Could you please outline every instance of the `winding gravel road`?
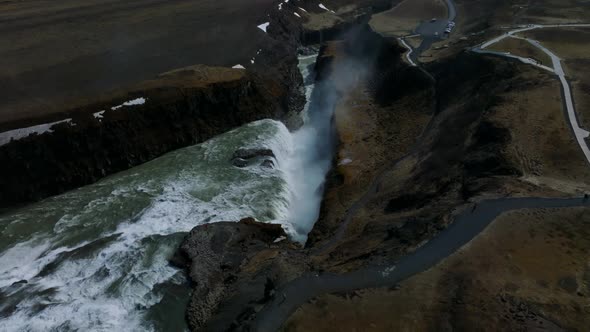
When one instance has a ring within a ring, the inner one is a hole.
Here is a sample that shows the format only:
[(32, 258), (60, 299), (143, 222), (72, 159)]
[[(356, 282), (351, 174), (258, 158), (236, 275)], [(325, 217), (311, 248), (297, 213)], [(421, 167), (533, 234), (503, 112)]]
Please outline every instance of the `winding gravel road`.
[[(555, 74), (559, 79), (562, 86), (564, 100), (569, 122), (577, 142), (585, 156), (586, 160), (590, 165), (590, 150), (585, 140), (590, 134), (590, 132), (580, 127), (577, 119), (572, 95), (569, 83), (566, 78), (566, 73), (561, 64), (561, 60), (557, 55), (537, 41), (529, 38), (519, 36), (515, 35), (522, 32), (538, 29), (547, 28), (580, 27), (590, 27), (590, 24), (579, 24), (540, 25), (531, 25), (513, 30), (509, 31), (482, 44), (471, 50), (477, 53), (488, 54), (500, 56), (508, 58), (516, 59), (524, 63), (532, 65)], [(501, 41), (506, 38), (514, 38), (526, 41), (549, 56), (552, 61), (552, 67), (545, 66), (540, 64), (535, 59), (521, 57), (505, 52), (501, 52), (485, 50), (488, 47)]]

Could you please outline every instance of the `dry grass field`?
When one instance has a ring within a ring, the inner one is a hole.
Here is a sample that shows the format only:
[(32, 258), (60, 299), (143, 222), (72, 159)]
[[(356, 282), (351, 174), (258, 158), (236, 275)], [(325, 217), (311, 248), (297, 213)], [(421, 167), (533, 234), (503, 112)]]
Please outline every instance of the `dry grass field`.
[(572, 87), (577, 114), (583, 128), (590, 129), (590, 74), (590, 34), (590, 28), (552, 28), (550, 29), (540, 29), (531, 31), (524, 33), (528, 37), (540, 41), (543, 45), (552, 50), (555, 54), (561, 58)]
[(257, 51), (257, 41), (264, 37), (264, 33), (256, 28), (272, 1), (266, 0), (251, 2), (232, 0), (211, 1), (153, 0), (104, 1), (94, 0), (75, 1), (71, 0), (46, 1), (38, 0), (10, 1), (1, 0), (0, 5), (0, 92), (0, 121), (4, 122), (36, 116), (62, 110), (66, 104), (91, 98), (95, 95), (152, 78), (158, 74), (177, 68), (198, 64), (229, 66), (249, 60)]
[(511, 133), (511, 141), (507, 149), (507, 153), (515, 163), (519, 164), (525, 180), (563, 192), (579, 195), (590, 190), (590, 169), (581, 150), (576, 142), (563, 109), (560, 91), (561, 87), (557, 79), (552, 75), (534, 67), (518, 63), (522, 73), (515, 83), (515, 88), (503, 94), (492, 114), (491, 119), (504, 127), (508, 128)]
[(590, 324), (590, 307), (587, 302), (590, 295), (590, 261), (587, 256), (590, 251), (590, 209), (584, 208), (550, 210), (523, 210), (510, 212), (501, 216), (471, 242), (454, 254), (428, 271), (402, 282), (399, 289), (368, 289), (342, 294), (324, 295), (299, 308), (285, 324), (284, 331), (457, 331), (557, 331), (570, 330), (585, 331)]
[(444, 19), (447, 17), (447, 9), (444, 0), (405, 0), (390, 10), (373, 16), (369, 24), (377, 31), (387, 36), (395, 36), (397, 37), (410, 34), (422, 21), (426, 21), (433, 18)]
[(551, 58), (543, 52), (526, 41), (520, 39), (510, 38), (506, 38), (501, 41), (489, 47), (488, 49), (494, 51), (506, 52), (510, 52), (511, 54), (527, 58), (532, 58), (538, 61), (543, 65), (551, 67), (552, 63)]

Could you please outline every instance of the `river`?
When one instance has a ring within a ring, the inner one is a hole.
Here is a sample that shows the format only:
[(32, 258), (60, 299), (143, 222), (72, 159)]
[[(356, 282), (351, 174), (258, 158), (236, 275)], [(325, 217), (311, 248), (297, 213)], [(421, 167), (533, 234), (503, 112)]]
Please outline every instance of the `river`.
[[(174, 151), (142, 165), (106, 178), (97, 183), (0, 215), (0, 331), (114, 331), (185, 330), (184, 309), (190, 292), (184, 272), (170, 265), (168, 261), (186, 233), (199, 224), (221, 221), (236, 221), (246, 217), (253, 217), (260, 221), (281, 224), (292, 239), (303, 242), (317, 217), (322, 194), (321, 187), (330, 165), (331, 155), (316, 158), (317, 152), (314, 147), (321, 146), (326, 140), (324, 135), (331, 116), (312, 113), (308, 104), (302, 114), (305, 119), (303, 127), (292, 133), (279, 121), (263, 120), (248, 124), (203, 143)], [(230, 163), (234, 152), (241, 148), (269, 148), (275, 153), (274, 168), (261, 166), (262, 160), (255, 160), (242, 169)], [(315, 61), (315, 56), (301, 58), (300, 68), (306, 79), (306, 91), (309, 101), (314, 87), (310, 67)]]
[(298, 278), (278, 289), (276, 293), (284, 295), (275, 298), (264, 307), (257, 315), (255, 320), (250, 327), (253, 331), (269, 332), (278, 330), (297, 308), (313, 298), (326, 293), (345, 292), (366, 288), (390, 287), (414, 275), (427, 270), (455, 252), (479, 234), (502, 213), (513, 210), (532, 208), (564, 208), (586, 206), (590, 206), (590, 201), (586, 197), (576, 198), (504, 198), (484, 200), (471, 208), (467, 208), (456, 216), (451, 224), (442, 232), (415, 251), (402, 257), (396, 262), (383, 266), (370, 266), (347, 273), (340, 274), (311, 272)]

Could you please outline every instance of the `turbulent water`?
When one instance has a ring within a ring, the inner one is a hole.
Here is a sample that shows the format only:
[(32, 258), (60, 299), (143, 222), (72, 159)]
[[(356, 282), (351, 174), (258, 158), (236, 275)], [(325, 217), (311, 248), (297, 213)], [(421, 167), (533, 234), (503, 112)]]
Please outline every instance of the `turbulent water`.
[[(281, 224), (293, 239), (303, 242), (317, 217), (321, 196), (321, 185), (329, 166), (330, 155), (317, 158), (319, 142), (326, 138), (321, 135), (330, 117), (315, 115), (307, 106), (302, 116), (306, 117), (304, 127), (291, 134), (280, 121), (266, 120), (254, 122), (200, 144), (175, 151), (145, 164), (107, 178), (99, 182), (18, 210), (0, 217), (0, 331), (133, 331), (182, 329), (184, 308), (188, 295), (184, 273), (170, 266), (169, 259), (186, 232), (199, 224), (218, 221), (233, 221), (252, 216), (260, 221)], [(241, 148), (271, 148), (275, 155), (274, 168), (263, 167), (260, 160), (254, 160), (245, 168), (236, 168), (230, 162), (233, 152)], [(305, 77), (309, 76), (308, 65), (316, 59), (310, 57), (302, 59), (300, 67)], [(309, 80), (306, 92), (310, 98), (313, 86)]]

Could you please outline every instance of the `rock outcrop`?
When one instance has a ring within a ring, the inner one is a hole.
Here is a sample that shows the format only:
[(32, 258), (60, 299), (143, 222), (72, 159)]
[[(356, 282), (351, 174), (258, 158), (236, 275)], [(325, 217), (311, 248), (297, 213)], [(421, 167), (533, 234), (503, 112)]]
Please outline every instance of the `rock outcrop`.
[[(194, 228), (186, 237), (173, 260), (175, 264), (187, 268), (193, 285), (193, 290), (187, 312), (187, 320), (192, 330), (225, 330), (236, 327), (235, 317), (224, 319), (224, 311), (227, 307), (222, 304), (231, 303), (230, 309), (238, 309), (242, 320), (246, 320), (258, 310), (267, 301), (276, 296), (274, 288), (298, 275), (295, 271), (299, 264), (299, 260), (292, 250), (296, 245), (289, 241), (280, 225), (260, 223), (250, 217), (237, 222), (222, 222), (202, 225)], [(217, 319), (209, 321), (215, 315)]]
[(273, 168), (274, 164), (273, 159), (276, 158), (272, 150), (268, 149), (240, 149), (235, 151), (232, 157), (231, 161), (234, 166), (239, 167), (245, 167), (253, 160), (264, 159), (260, 164), (261, 166), (269, 168)]

